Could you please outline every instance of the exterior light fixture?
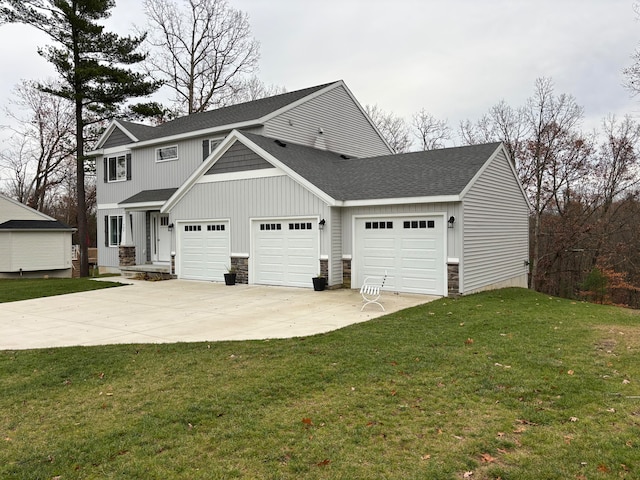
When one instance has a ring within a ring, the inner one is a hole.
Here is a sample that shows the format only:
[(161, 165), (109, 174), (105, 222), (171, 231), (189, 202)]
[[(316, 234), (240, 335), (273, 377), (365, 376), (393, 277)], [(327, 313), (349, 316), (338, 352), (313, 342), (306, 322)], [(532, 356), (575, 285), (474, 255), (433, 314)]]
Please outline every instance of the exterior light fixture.
[(455, 221), (455, 217), (454, 216), (450, 216), (450, 218), (448, 220), (448, 228), (453, 228), (454, 226)]
[(174, 226), (173, 222), (172, 224), (171, 222), (168, 226), (168, 230), (171, 231), (173, 230)]
[(321, 219), (323, 220), (320, 220), (319, 225), (318, 225), (320, 230), (323, 230), (326, 223), (325, 219)]

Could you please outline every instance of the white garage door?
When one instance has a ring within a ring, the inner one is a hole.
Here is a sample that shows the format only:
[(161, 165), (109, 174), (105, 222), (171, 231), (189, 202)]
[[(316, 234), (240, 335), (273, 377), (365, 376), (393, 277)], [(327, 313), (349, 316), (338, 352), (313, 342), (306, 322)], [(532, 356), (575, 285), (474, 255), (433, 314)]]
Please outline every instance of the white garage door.
[(179, 224), (179, 249), (179, 274), (180, 278), (196, 280), (223, 281), (230, 261), (229, 229), (228, 222), (190, 222)]
[(445, 238), (446, 228), (444, 216), (424, 216), (422, 217), (396, 217), (364, 218), (356, 220), (354, 267), (356, 277), (354, 287), (360, 286), (367, 275), (382, 276), (386, 269), (388, 276), (385, 285), (389, 291), (439, 295), (444, 295), (446, 286)]
[(312, 287), (312, 278), (319, 273), (319, 252), (317, 219), (281, 219), (279, 220), (262, 220), (254, 221), (252, 226), (253, 242), (253, 278), (252, 283), (270, 285)]

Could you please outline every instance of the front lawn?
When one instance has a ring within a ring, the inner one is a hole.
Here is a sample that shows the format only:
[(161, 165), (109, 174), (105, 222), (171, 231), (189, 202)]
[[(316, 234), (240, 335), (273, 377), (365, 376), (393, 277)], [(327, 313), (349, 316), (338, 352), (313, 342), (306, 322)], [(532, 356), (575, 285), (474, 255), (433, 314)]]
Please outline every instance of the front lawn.
[(115, 282), (97, 281), (86, 278), (75, 278), (71, 279), (65, 278), (43, 278), (39, 279), (0, 279), (0, 303), (24, 300), (35, 298), (87, 291), (123, 285)]
[(568, 301), (515, 288), (456, 299), (444, 299), (324, 335), (286, 340), (158, 345), (127, 345), (0, 352), (0, 478), (15, 479), (348, 479), (599, 479), (640, 478), (640, 318), (635, 311)]

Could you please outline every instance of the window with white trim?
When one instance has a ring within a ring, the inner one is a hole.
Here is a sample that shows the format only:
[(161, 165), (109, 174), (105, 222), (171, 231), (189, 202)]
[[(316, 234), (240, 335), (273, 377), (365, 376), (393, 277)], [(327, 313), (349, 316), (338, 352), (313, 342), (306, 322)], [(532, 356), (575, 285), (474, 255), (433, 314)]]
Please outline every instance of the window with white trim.
[(126, 155), (120, 155), (122, 156), (109, 157), (107, 160), (108, 176), (108, 182), (114, 182), (123, 181), (127, 180), (127, 166)]
[(156, 149), (156, 162), (162, 162), (176, 160), (178, 159), (178, 145), (174, 146), (166, 147), (161, 147)]
[(108, 227), (108, 231), (109, 247), (115, 247), (121, 245), (122, 235), (123, 215), (118, 215), (116, 216), (109, 216)]

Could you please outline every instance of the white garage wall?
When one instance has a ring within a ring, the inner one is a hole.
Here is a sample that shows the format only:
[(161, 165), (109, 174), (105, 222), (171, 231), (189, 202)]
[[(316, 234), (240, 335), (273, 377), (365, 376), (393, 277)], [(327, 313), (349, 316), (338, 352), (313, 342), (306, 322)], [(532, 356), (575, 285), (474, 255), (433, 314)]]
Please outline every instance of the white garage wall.
[(71, 232), (40, 232), (31, 231), (27, 232), (11, 232), (10, 237), (10, 268), (6, 271), (33, 271), (67, 269), (71, 268)]

